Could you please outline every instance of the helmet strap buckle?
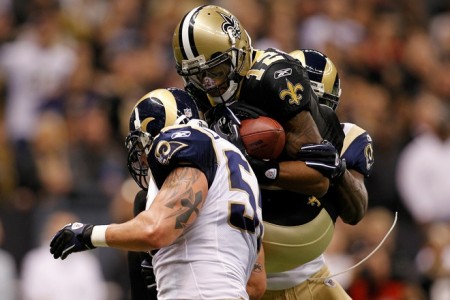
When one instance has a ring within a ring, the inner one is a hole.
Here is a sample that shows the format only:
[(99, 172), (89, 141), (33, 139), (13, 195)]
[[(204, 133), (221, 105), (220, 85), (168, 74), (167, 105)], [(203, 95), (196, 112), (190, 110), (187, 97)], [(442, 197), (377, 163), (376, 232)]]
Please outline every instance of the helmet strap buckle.
[(181, 66), (183, 75), (184, 74), (193, 74), (198, 73), (203, 69), (204, 69), (206, 64), (206, 60), (204, 55), (200, 55), (198, 56), (188, 60), (183, 60), (182, 62), (182, 66)]

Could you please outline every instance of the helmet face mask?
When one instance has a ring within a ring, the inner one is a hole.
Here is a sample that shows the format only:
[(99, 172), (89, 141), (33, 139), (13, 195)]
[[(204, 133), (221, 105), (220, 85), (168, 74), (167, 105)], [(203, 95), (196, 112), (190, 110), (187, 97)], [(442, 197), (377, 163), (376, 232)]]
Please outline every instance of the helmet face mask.
[(160, 132), (164, 128), (172, 125), (185, 124), (191, 119), (200, 119), (200, 114), (194, 101), (188, 93), (180, 89), (172, 88), (166, 89), (158, 89), (151, 92), (142, 97), (134, 107), (130, 116), (129, 127), (129, 133), (126, 138), (125, 145), (128, 153), (127, 164), (130, 173), (134, 180), (142, 189), (147, 190), (151, 172), (147, 161), (147, 157), (150, 152), (154, 139)]
[(326, 105), (336, 111), (341, 95), (340, 81), (337, 69), (332, 61), (325, 55), (317, 50), (307, 49), (292, 51), (290, 55), (299, 60), (306, 69), (309, 77), (312, 89), (318, 97), (319, 103)]
[[(146, 154), (149, 150), (153, 140), (148, 133), (137, 130), (129, 134), (126, 139), (125, 144), (128, 152), (127, 165), (130, 173), (132, 177), (135, 181), (142, 189), (147, 190), (148, 186), (148, 177), (150, 172), (149, 167), (147, 161)], [(148, 140), (147, 144), (141, 140)]]
[(230, 59), (227, 56), (226, 59), (219, 64), (216, 64), (194, 75), (188, 76), (188, 80), (193, 83), (196, 87), (210, 95), (214, 97), (218, 97), (224, 93), (229, 87), (229, 81), (228, 81), (231, 71), (232, 67)]
[[(184, 79), (186, 84), (192, 83), (200, 90), (207, 94), (212, 105), (228, 101), (234, 97), (237, 92), (240, 81), (250, 68), (251, 52), (251, 40), (247, 33), (240, 23), (231, 13), (220, 7), (211, 5), (197, 7), (187, 13), (175, 30), (173, 38), (173, 48), (177, 66), (177, 71)], [(220, 68), (222, 73), (219, 78), (209, 75), (217, 73), (217, 67), (221, 65), (227, 67)]]
[(339, 103), (339, 99), (341, 92), (341, 90), (334, 90), (330, 93), (325, 92), (325, 88), (323, 83), (312, 80), (310, 80), (311, 86), (313, 90), (318, 97), (319, 103), (323, 104), (328, 106), (334, 110), (336, 110)]

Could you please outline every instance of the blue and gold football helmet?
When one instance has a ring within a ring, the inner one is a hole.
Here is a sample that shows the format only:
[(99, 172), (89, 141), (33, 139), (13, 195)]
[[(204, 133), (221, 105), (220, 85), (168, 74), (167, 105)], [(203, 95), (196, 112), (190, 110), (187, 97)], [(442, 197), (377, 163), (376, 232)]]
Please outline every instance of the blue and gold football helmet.
[(303, 49), (299, 50), (295, 50), (289, 54), (300, 61), (306, 69), (311, 83), (311, 86), (318, 97), (319, 103), (324, 104), (330, 107), (334, 110), (337, 108), (341, 94), (340, 81), (337, 69), (331, 59), (319, 51), (311, 49)]
[(129, 123), (129, 133), (126, 138), (125, 143), (128, 153), (127, 165), (131, 175), (138, 185), (144, 190), (148, 190), (148, 181), (149, 169), (147, 161), (147, 157), (154, 139), (160, 132), (163, 128), (173, 125), (185, 124), (192, 119), (200, 119), (200, 113), (192, 97), (186, 91), (176, 88), (168, 88), (166, 89), (157, 89), (150, 92), (143, 96), (135, 105), (131, 113)]

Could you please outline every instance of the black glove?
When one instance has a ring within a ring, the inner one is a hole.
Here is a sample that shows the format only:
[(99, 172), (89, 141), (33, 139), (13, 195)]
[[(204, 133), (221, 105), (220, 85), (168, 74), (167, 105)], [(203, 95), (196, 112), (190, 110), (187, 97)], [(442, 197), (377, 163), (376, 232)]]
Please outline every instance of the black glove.
[(144, 281), (149, 292), (154, 293), (156, 293), (156, 280), (151, 260), (151, 258), (145, 258), (141, 263), (141, 271)]
[(230, 135), (233, 134), (232, 130), (232, 126), (237, 125), (235, 126), (240, 126), (240, 120), (228, 107), (224, 105), (220, 105), (215, 108), (214, 109), (212, 114), (214, 115), (214, 121), (211, 121), (210, 128), (223, 138), (230, 141)]
[(251, 166), (258, 180), (258, 183), (262, 185), (269, 185), (273, 183), (278, 179), (279, 173), (279, 163), (274, 160), (266, 160), (254, 158), (246, 154), (245, 156), (247, 160)]
[(91, 238), (92, 231), (93, 225), (88, 224), (84, 224), (76, 222), (66, 225), (60, 230), (56, 234), (53, 238), (50, 244), (50, 252), (54, 257), (56, 259), (61, 258), (63, 260), (70, 254), (75, 252), (79, 252), (96, 248), (92, 245)]
[(248, 154), (243, 143), (239, 133), (239, 126), (234, 124), (230, 126), (230, 133), (228, 136), (229, 141), (239, 148), (239, 149), (244, 155), (247, 160), (251, 166), (258, 180), (258, 183), (264, 185), (270, 185), (278, 179), (279, 173), (279, 164), (276, 160), (261, 159), (255, 158), (249, 155)]
[(337, 179), (345, 172), (346, 168), (346, 164), (345, 159), (341, 159), (335, 147), (328, 141), (324, 140), (319, 144), (307, 144), (301, 147), (297, 154), (297, 159), (304, 161), (306, 165), (317, 170), (327, 177), (331, 179)]

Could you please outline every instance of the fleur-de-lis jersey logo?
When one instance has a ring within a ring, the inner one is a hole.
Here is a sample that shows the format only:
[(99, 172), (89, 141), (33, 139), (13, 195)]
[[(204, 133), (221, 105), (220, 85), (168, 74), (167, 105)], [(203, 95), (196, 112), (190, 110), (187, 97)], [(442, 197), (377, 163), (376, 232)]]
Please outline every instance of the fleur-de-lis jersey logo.
[(321, 203), (316, 197), (312, 196), (308, 198), (308, 200), (307, 204), (311, 206), (315, 206), (320, 207), (321, 205)]
[(302, 98), (302, 93), (301, 93), (304, 89), (302, 85), (298, 83), (294, 85), (293, 83), (286, 79), (287, 85), (287, 89), (282, 90), (279, 95), (281, 100), (285, 100), (285, 98), (288, 98), (289, 104), (292, 104), (299, 105)]
[(180, 142), (172, 141), (166, 141), (164, 140), (159, 142), (156, 146), (155, 151), (155, 157), (158, 161), (160, 164), (165, 165), (169, 164), (169, 162), (172, 157), (175, 153), (188, 146), (188, 145)]
[(228, 33), (228, 30), (231, 29), (232, 35), (235, 38), (241, 39), (241, 32), (239, 24), (239, 22), (234, 16), (230, 15), (226, 15), (220, 12), (219, 13), (224, 20), (225, 21), (222, 25), (222, 30), (226, 33)]

